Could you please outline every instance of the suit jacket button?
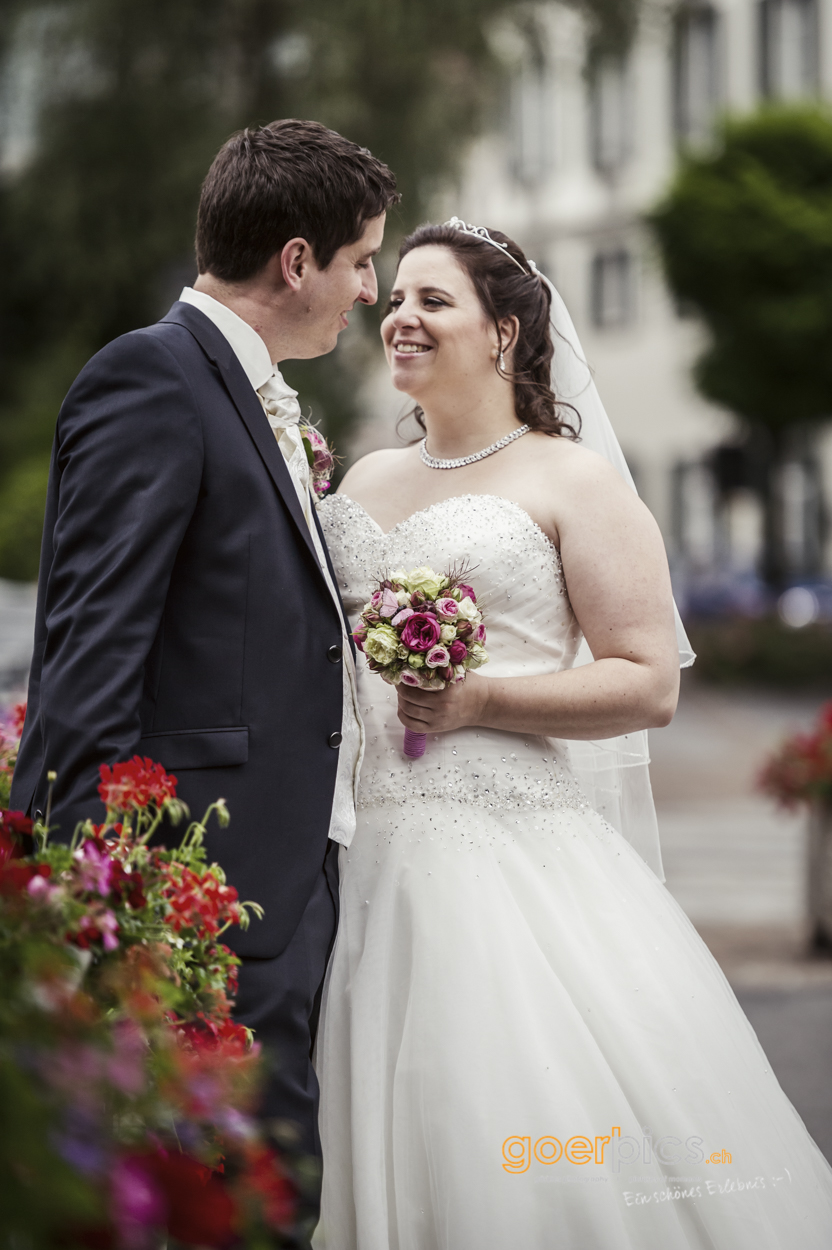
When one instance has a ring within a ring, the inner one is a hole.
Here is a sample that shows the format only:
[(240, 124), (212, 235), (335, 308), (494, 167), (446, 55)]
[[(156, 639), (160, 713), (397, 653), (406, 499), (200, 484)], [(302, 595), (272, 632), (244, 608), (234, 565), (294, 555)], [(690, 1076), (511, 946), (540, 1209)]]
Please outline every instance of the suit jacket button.
[(329, 735), (328, 744), (331, 748), (335, 749), (339, 748), (342, 742), (342, 734), (337, 731)]
[(341, 662), (343, 651), (340, 645), (335, 644), (330, 646), (327, 652), (327, 657), (330, 662), (334, 664), (337, 664)]

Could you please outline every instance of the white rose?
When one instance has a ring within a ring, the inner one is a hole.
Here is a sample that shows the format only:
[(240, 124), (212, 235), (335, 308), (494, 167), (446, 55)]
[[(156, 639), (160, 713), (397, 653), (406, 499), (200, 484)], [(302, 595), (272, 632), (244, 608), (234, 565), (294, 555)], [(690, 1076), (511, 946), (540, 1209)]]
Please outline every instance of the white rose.
[(450, 643), (454, 641), (456, 637), (456, 627), (451, 624), (443, 624), (440, 628), (440, 641), (444, 644)]
[(458, 615), (463, 619), (472, 622), (481, 617), (478, 609), (475, 603), (469, 596), (465, 596), (460, 601), (458, 607)]
[(396, 658), (399, 645), (399, 638), (395, 631), (389, 625), (379, 625), (369, 630), (364, 642), (364, 652), (377, 663), (384, 666), (389, 664)]

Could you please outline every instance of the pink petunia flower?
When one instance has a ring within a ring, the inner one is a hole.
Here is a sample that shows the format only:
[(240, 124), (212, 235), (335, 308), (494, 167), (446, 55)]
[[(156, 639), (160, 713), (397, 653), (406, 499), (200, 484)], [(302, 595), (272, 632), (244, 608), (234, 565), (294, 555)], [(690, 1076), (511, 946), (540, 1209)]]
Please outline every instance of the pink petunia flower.
[(102, 897), (106, 897), (110, 892), (113, 863), (106, 851), (99, 850), (94, 840), (88, 838), (75, 853), (75, 858), (78, 863), (78, 873), (81, 885), (84, 890), (97, 893)]

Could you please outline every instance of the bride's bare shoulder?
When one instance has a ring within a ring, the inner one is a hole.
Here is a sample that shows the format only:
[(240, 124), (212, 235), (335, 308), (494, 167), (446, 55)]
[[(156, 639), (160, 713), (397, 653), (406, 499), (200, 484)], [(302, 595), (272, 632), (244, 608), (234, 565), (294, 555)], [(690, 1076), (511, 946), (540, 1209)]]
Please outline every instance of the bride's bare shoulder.
[(617, 484), (623, 482), (617, 470), (601, 455), (570, 438), (538, 435), (529, 450), (539, 471), (550, 480), (554, 477), (562, 484), (569, 483), (578, 490), (590, 485)]
[(387, 481), (403, 472), (407, 472), (408, 466), (414, 458), (415, 448), (382, 449), (367, 454), (350, 467), (339, 487), (339, 493), (343, 492), (354, 497), (353, 492), (361, 492), (373, 489), (376, 485)]

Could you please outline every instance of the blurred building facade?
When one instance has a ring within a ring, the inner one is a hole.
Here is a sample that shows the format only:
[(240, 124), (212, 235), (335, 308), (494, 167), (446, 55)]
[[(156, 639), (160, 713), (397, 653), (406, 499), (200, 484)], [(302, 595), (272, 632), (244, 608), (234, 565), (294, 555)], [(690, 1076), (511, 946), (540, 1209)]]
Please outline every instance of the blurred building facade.
[[(506, 40), (505, 55), (515, 58), (509, 108), (471, 151), (458, 187), (442, 199), (437, 212), (500, 228), (516, 238), (560, 289), (572, 313), (599, 386), (642, 493), (660, 523), (681, 584), (700, 573), (728, 576), (736, 588), (755, 566), (762, 541), (760, 505), (738, 471), (737, 422), (696, 394), (689, 373), (701, 343), (698, 323), (670, 299), (643, 216), (667, 188), (681, 146), (706, 143), (720, 114), (750, 112), (767, 100), (832, 99), (832, 0), (704, 0), (679, 6), (647, 6), (634, 44), (626, 57), (602, 59), (588, 71), (585, 28), (579, 15), (562, 3), (540, 5), (542, 40), (535, 52)], [(782, 493), (795, 568), (805, 567), (819, 540), (823, 479), (832, 483), (832, 439), (822, 437), (818, 473), (804, 459), (783, 467)], [(389, 414), (400, 405), (380, 381), (374, 402)], [(364, 449), (390, 441), (376, 422), (360, 440)], [(815, 566), (826, 566), (823, 551)]]

